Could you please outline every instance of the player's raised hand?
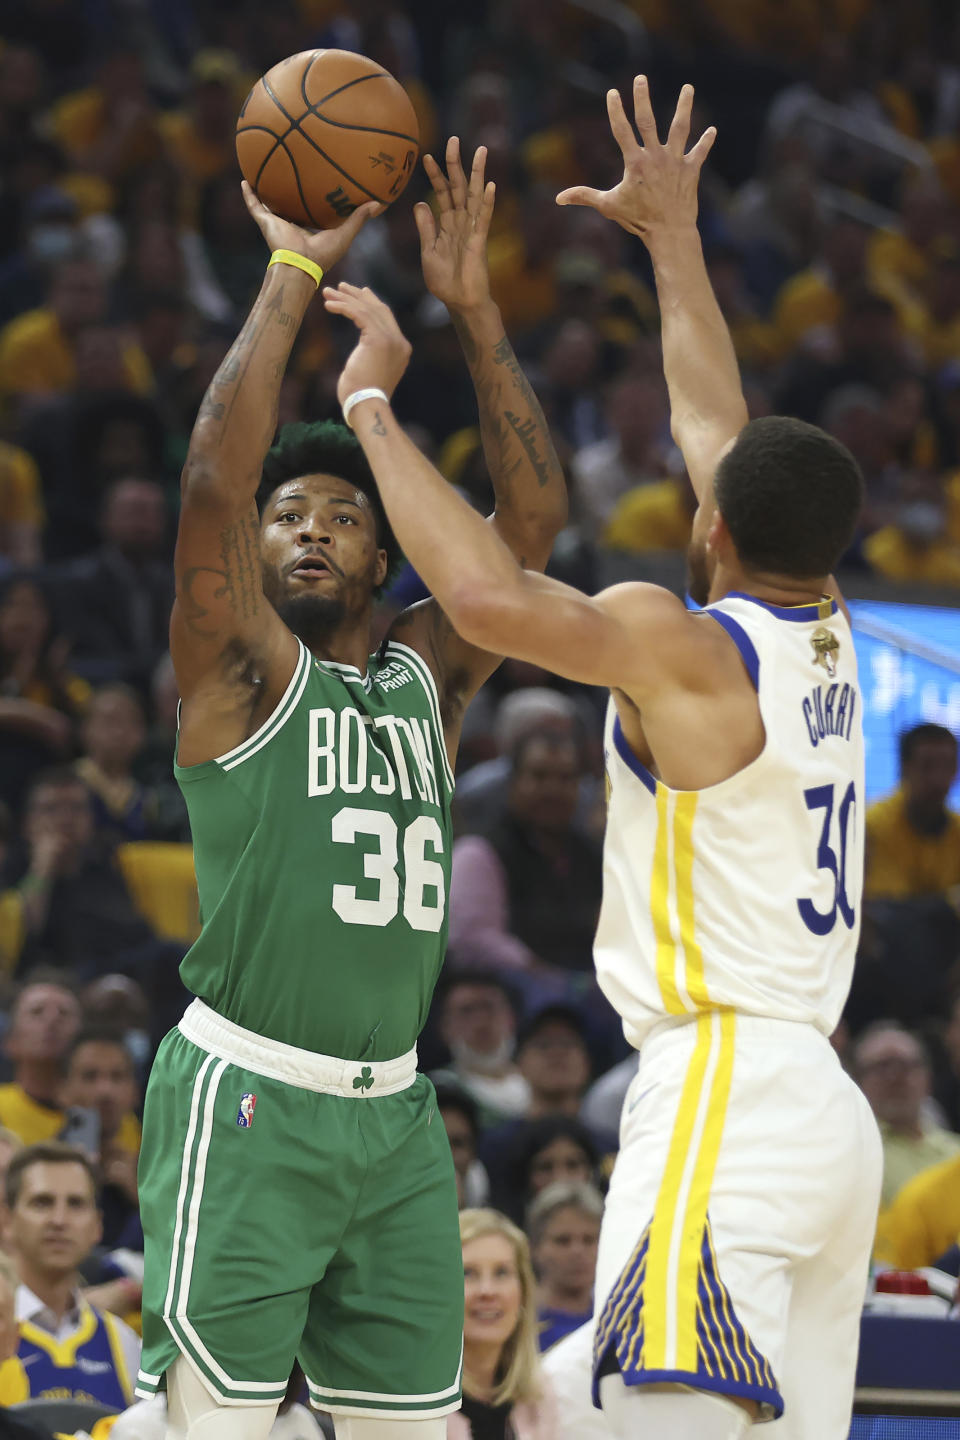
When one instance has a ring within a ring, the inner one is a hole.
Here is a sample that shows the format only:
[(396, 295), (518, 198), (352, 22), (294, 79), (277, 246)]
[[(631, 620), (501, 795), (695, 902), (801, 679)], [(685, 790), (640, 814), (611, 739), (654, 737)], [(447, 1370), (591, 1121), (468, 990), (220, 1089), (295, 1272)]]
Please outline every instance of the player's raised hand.
[(665, 144), (659, 140), (646, 76), (636, 76), (633, 89), (635, 123), (641, 142), (626, 115), (619, 91), (610, 90), (607, 95), (607, 107), (612, 131), (624, 158), (624, 178), (609, 192), (574, 186), (556, 196), (559, 205), (577, 204), (592, 207), (632, 233), (646, 238), (653, 230), (684, 227), (696, 223), (698, 207), (697, 190), (700, 171), (717, 135), (714, 127), (710, 127), (687, 152), (694, 92), (691, 85), (683, 85)]
[(241, 182), (244, 199), (249, 212), (261, 231), (271, 251), (278, 249), (289, 249), (310, 259), (326, 272), (345, 255), (355, 237), (368, 219), (381, 212), (384, 207), (375, 201), (359, 206), (346, 220), (332, 229), (315, 231), (298, 226), (274, 214), (258, 197), (246, 180)]
[(329, 312), (346, 316), (357, 326), (359, 336), (356, 346), (349, 356), (337, 384), (337, 396), (341, 404), (352, 394), (361, 389), (374, 388), (383, 390), (389, 397), (404, 373), (411, 353), (410, 343), (402, 333), (390, 308), (369, 289), (342, 282), (338, 287), (323, 287), (323, 302)]
[(423, 163), (437, 198), (438, 214), (434, 215), (429, 205), (421, 201), (413, 209), (420, 238), (423, 273), (428, 289), (452, 311), (470, 310), (486, 302), (490, 295), (487, 262), (487, 238), (494, 207), (495, 187), (493, 182), (485, 182), (486, 147), (481, 147), (475, 152), (468, 180), (462, 165), (459, 139), (451, 136), (446, 149), (446, 175), (431, 155), (425, 155)]

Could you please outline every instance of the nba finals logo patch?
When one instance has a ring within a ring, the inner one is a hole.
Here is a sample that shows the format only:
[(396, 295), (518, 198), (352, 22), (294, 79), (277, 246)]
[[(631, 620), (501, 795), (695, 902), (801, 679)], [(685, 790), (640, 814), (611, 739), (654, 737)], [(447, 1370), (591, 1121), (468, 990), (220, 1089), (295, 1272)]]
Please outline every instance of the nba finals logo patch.
[(236, 1124), (241, 1128), (248, 1128), (252, 1126), (257, 1099), (256, 1094), (247, 1092), (241, 1096)]

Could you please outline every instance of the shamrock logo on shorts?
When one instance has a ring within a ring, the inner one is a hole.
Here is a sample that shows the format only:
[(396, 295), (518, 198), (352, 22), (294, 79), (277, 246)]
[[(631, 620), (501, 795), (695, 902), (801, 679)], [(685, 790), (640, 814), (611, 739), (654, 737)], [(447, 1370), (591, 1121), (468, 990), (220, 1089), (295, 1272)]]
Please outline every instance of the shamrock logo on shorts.
[(361, 1071), (360, 1075), (354, 1078), (353, 1083), (353, 1088), (364, 1092), (373, 1086), (374, 1080), (371, 1068), (368, 1066), (364, 1066)]

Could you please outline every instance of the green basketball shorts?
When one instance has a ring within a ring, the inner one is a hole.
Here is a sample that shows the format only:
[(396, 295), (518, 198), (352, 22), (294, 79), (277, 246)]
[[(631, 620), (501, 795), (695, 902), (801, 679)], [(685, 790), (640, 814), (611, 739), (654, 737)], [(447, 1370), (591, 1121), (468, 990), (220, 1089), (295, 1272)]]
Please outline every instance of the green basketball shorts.
[(304, 1369), (314, 1405), (332, 1412), (424, 1418), (444, 1415), (459, 1408), (462, 1353), (463, 1275), (454, 1174), (449, 1147), (430, 1081), (416, 1073), (416, 1051), (392, 1061), (363, 1063), (319, 1056), (252, 1034), (195, 1001), (160, 1046), (147, 1089), (139, 1177), (145, 1251), (142, 1366), (136, 1393), (145, 1398), (163, 1387), (166, 1369), (183, 1353), (223, 1405), (275, 1404), (283, 1398), (295, 1357)]

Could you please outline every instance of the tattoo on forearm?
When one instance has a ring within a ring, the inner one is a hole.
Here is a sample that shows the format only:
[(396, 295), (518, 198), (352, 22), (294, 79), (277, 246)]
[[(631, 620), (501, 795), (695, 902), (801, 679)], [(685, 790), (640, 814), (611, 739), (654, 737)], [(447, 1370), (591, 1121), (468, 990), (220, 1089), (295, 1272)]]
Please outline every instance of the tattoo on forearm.
[(190, 567), (182, 575), (177, 592), (177, 600), (187, 627), (191, 634), (202, 639), (217, 639), (218, 631), (215, 623), (211, 624), (209, 620), (212, 604), (221, 600), (227, 593), (227, 577), (224, 571), (209, 567)]
[(198, 420), (208, 418), (218, 421), (222, 420), (225, 410), (224, 404), (215, 400), (212, 395), (208, 392), (204, 397), (198, 413)]
[(220, 539), (220, 552), (225, 574), (225, 588), (231, 599), (232, 608), (243, 619), (251, 618), (255, 614), (262, 589), (257, 525), (252, 515), (222, 529)]
[(266, 313), (272, 317), (280, 327), (286, 329), (296, 324), (296, 317), (283, 309), (284, 287), (282, 284), (275, 294), (266, 304)]
[(371, 433), (378, 436), (386, 436), (388, 432), (385, 424), (382, 419), (380, 412), (378, 410), (374, 415), (374, 422)]
[(539, 427), (533, 417), (523, 421), (513, 412), (507, 409), (504, 416), (524, 450), (541, 488), (547, 485), (550, 479), (550, 472), (546, 461), (538, 452), (536, 443)]

